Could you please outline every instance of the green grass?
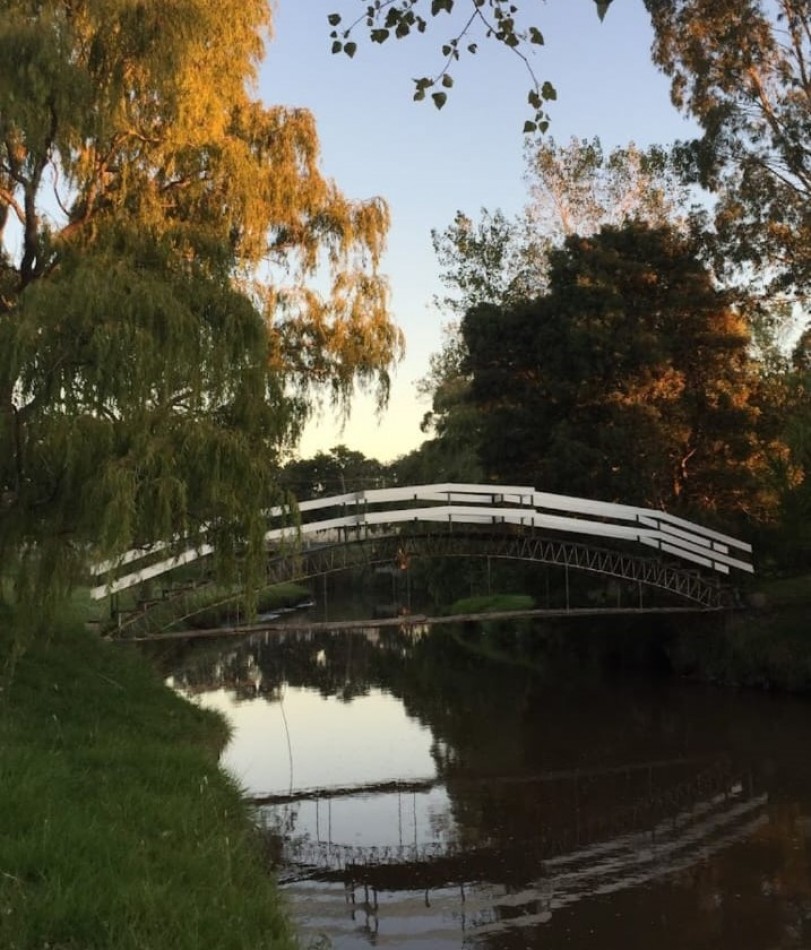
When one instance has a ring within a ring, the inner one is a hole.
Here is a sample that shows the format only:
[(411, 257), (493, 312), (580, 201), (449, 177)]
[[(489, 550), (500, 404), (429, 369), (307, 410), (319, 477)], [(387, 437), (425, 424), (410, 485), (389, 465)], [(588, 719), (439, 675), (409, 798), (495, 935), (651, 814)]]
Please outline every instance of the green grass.
[[(172, 950), (282, 948), (295, 946), (239, 789), (218, 769), (217, 755), (227, 737), (227, 726), (219, 717), (190, 705), (168, 690), (140, 657), (126, 647), (102, 643), (77, 624), (32, 643), (17, 663), (13, 676), (0, 681), (0, 946), (6, 950)], [(8, 612), (0, 618), (0, 662), (9, 652), (11, 639)]]
[(457, 600), (444, 612), (448, 614), (465, 614), (534, 609), (535, 601), (531, 596), (520, 594), (495, 594), (473, 596)]

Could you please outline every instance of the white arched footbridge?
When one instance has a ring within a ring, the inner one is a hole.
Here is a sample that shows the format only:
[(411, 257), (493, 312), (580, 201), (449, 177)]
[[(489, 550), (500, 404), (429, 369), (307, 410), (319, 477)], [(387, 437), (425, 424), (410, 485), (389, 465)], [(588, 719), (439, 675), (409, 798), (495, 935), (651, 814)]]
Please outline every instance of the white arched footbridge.
[[(296, 506), (273, 508), (268, 514), (269, 583), (321, 574), (347, 567), (350, 563), (338, 555), (361, 543), (377, 550), (376, 561), (390, 559), (401, 551), (439, 556), (468, 555), (489, 556), (556, 563), (620, 577), (669, 590), (705, 606), (717, 606), (718, 579), (734, 570), (753, 574), (751, 544), (663, 511), (537, 491), (533, 487), (446, 483), (368, 490), (303, 501)], [(118, 559), (95, 564), (90, 571), (99, 581), (90, 594), (97, 600), (152, 579), (212, 553), (213, 547), (202, 537), (198, 543), (161, 542), (126, 552)], [(417, 539), (433, 539), (426, 550), (418, 551)]]

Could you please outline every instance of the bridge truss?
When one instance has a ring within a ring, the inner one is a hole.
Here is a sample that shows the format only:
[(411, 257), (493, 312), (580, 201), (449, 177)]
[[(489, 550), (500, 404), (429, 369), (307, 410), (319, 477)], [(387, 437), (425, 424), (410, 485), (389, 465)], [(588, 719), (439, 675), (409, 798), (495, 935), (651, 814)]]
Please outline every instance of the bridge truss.
[(489, 558), (540, 563), (603, 575), (663, 590), (706, 609), (715, 609), (724, 606), (726, 591), (716, 578), (672, 562), (535, 534), (509, 533), (501, 531), (443, 532), (435, 530), (368, 536), (348, 537), (340, 543), (306, 547), (293, 554), (279, 554), (269, 560), (267, 577), (268, 585), (289, 581), (297, 581), (365, 566), (408, 564), (411, 558), (453, 558), (458, 557)]

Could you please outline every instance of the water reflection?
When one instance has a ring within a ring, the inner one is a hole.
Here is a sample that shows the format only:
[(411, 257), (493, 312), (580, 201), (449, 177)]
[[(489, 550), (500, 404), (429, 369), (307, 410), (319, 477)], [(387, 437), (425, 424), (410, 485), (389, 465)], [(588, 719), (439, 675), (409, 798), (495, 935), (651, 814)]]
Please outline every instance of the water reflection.
[(258, 815), (277, 853), (280, 878), (306, 941), (324, 933), (335, 948), (374, 945), (397, 947), (650, 947), (799, 947), (811, 945), (811, 767), (806, 751), (811, 711), (802, 701), (693, 688), (666, 682), (561, 682), (553, 667), (508, 666), (484, 660), (444, 633), (425, 636), (382, 630), (361, 634), (276, 635), (203, 655), (173, 672), (175, 684), (201, 702), (225, 710), (236, 727), (225, 761), (259, 802)]

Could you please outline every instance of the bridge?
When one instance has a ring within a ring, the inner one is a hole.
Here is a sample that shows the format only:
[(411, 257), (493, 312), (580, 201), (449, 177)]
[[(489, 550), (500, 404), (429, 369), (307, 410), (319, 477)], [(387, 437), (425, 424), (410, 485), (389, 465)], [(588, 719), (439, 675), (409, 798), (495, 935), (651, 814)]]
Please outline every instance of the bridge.
[[(395, 563), (404, 568), (412, 556), (475, 556), (542, 562), (606, 575), (666, 590), (704, 608), (720, 607), (720, 579), (734, 570), (753, 574), (751, 544), (660, 510), (537, 491), (534, 487), (444, 483), (353, 492), (272, 508), (268, 513), (268, 584), (317, 576), (359, 564), (358, 549), (365, 549), (365, 564)], [(213, 546), (201, 535), (195, 542), (165, 541), (128, 551), (116, 559), (93, 564), (90, 574), (100, 581), (91, 590), (91, 597), (98, 600), (158, 577), (213, 553)]]

